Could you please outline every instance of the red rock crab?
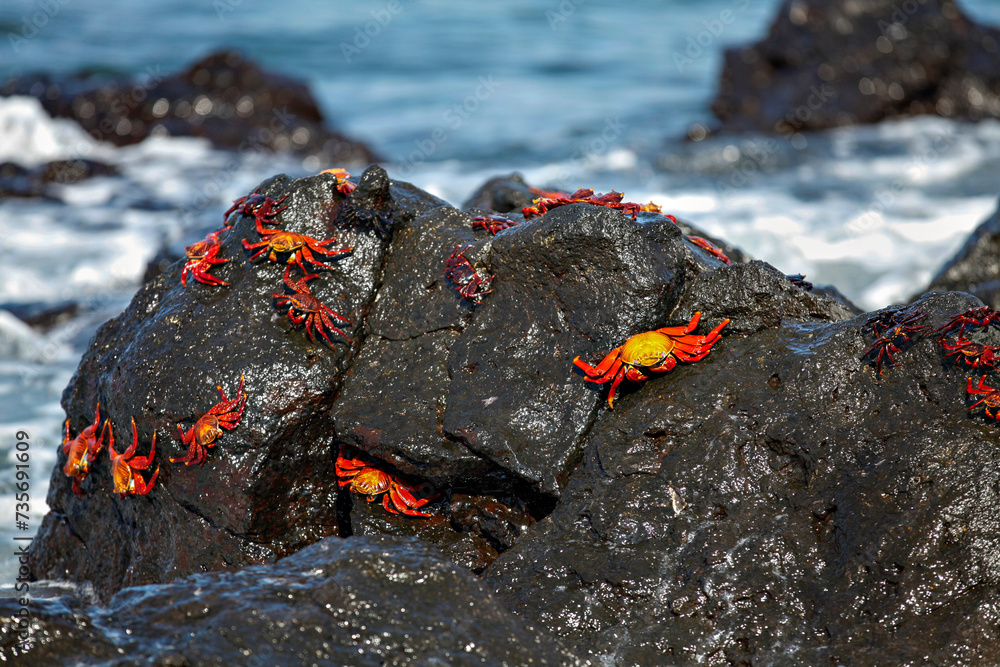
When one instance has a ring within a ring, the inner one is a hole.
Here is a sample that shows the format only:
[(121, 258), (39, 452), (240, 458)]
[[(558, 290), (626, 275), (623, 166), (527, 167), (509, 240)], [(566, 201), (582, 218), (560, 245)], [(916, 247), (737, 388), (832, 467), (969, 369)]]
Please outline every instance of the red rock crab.
[(432, 498), (417, 498), (415, 494), (419, 492), (417, 488), (402, 481), (384, 471), (367, 464), (363, 460), (346, 457), (345, 448), (342, 444), (335, 466), (339, 486), (346, 487), (353, 492), (365, 495), (369, 502), (374, 502), (377, 495), (384, 494), (382, 502), (383, 506), (388, 512), (396, 514), (402, 513), (411, 516), (428, 517), (432, 515), (417, 510), (429, 502)]

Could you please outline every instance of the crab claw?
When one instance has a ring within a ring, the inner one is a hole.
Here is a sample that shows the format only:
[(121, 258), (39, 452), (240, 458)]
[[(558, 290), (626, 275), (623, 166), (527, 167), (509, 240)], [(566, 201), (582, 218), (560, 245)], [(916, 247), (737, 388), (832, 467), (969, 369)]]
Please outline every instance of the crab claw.
[(426, 517), (432, 516), (430, 514), (417, 511), (417, 509), (427, 504), (432, 498), (424, 498), (419, 500), (407, 489), (397, 482), (393, 482), (383, 499), (383, 506), (389, 511), (393, 513), (400, 513), (411, 516)]

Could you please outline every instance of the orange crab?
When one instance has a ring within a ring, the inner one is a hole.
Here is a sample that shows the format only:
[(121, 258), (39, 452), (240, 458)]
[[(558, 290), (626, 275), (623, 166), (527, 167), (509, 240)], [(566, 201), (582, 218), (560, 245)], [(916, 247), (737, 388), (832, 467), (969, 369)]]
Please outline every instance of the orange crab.
[(113, 483), (113, 492), (119, 494), (121, 499), (129, 495), (146, 495), (151, 491), (158, 475), (159, 465), (147, 483), (136, 471), (145, 470), (152, 464), (155, 454), (155, 447), (156, 435), (154, 431), (148, 456), (134, 456), (138, 441), (136, 425), (133, 417), (132, 421), (133, 443), (122, 453), (117, 455), (114, 449), (114, 438), (112, 430), (109, 440), (109, 452), (112, 460), (111, 467)]
[(940, 341), (956, 328), (958, 328), (958, 337), (962, 341), (965, 328), (970, 326), (981, 328), (987, 328), (993, 323), (1000, 321), (1000, 313), (988, 306), (976, 308), (971, 308), (962, 313), (953, 316), (941, 326), (932, 331), (936, 333), (941, 332)]
[(333, 319), (350, 324), (350, 320), (340, 315), (318, 300), (311, 292), (307, 284), (308, 280), (318, 277), (318, 274), (308, 274), (293, 283), (290, 278), (291, 267), (286, 267), (283, 278), (286, 285), (294, 291), (288, 295), (275, 293), (271, 294), (280, 308), (288, 305), (288, 318), (296, 325), (304, 325), (310, 341), (315, 342), (314, 330), (319, 332), (332, 348), (334, 343), (326, 333), (327, 328), (346, 338), (349, 342), (353, 342), (347, 334), (333, 324)]
[(495, 276), (481, 274), (464, 254), (472, 245), (470, 244), (461, 249), (461, 244), (457, 244), (451, 255), (446, 260), (445, 278), (453, 282), (456, 290), (461, 297), (475, 304), (479, 304), (484, 296), (492, 292), (491, 283)]
[[(534, 206), (525, 207), (521, 210), (525, 220), (542, 215), (555, 208), (575, 203), (587, 203), (598, 206), (613, 208), (635, 220), (639, 212), (647, 212), (662, 213), (661, 208), (653, 203), (642, 205), (631, 202), (623, 202), (624, 194), (614, 191), (604, 194), (595, 194), (593, 188), (582, 188), (570, 194), (555, 192), (545, 193), (552, 196), (543, 196), (533, 201)], [(675, 221), (674, 216), (665, 216)]]
[(241, 375), (239, 386), (235, 398), (228, 400), (221, 386), (217, 386), (221, 401), (195, 422), (185, 435), (180, 423), (177, 427), (183, 444), (189, 446), (188, 456), (169, 459), (172, 463), (177, 462), (187, 465), (194, 463), (203, 465), (207, 458), (207, 448), (214, 446), (216, 440), (223, 434), (223, 430), (233, 430), (238, 426), (246, 405), (247, 396), (243, 391), (245, 378)]
[[(985, 414), (989, 417), (1000, 422), (1000, 390), (995, 389), (985, 384), (986, 376), (982, 376), (979, 381), (977, 386), (973, 387), (972, 378), (968, 378), (967, 383), (967, 392), (974, 395), (981, 395), (984, 397), (971, 405), (968, 409), (970, 412), (979, 405), (983, 403)], [(991, 408), (994, 410), (993, 414), (989, 413)]]
[(212, 285), (228, 285), (228, 283), (213, 275), (208, 272), (214, 264), (221, 264), (230, 260), (216, 257), (221, 250), (221, 243), (218, 237), (219, 234), (232, 228), (227, 226), (215, 232), (209, 233), (204, 240), (188, 246), (185, 249), (188, 260), (181, 272), (181, 282), (185, 286), (188, 273), (201, 283)]
[(689, 241), (707, 251), (720, 260), (726, 265), (731, 265), (731, 260), (720, 248), (703, 237), (697, 236), (688, 236)]
[(708, 334), (703, 336), (692, 334), (699, 322), (701, 313), (696, 311), (687, 326), (666, 327), (632, 336), (621, 346), (609, 352), (596, 368), (575, 357), (574, 364), (586, 373), (586, 381), (602, 384), (612, 382), (607, 402), (612, 409), (618, 386), (624, 378), (634, 381), (648, 380), (647, 372), (664, 372), (672, 370), (679, 361), (689, 363), (699, 361), (708, 355), (713, 345), (719, 340), (721, 331), (731, 320), (725, 319)]
[(344, 169), (340, 168), (332, 168), (320, 172), (320, 174), (331, 174), (337, 179), (337, 183), (336, 187), (339, 192), (346, 196), (351, 194), (357, 186), (348, 180), (352, 175)]
[(68, 458), (63, 472), (73, 480), (72, 485), (73, 493), (78, 496), (84, 495), (80, 485), (89, 474), (90, 464), (95, 461), (103, 446), (104, 430), (108, 428), (107, 420), (98, 438), (97, 431), (100, 421), (100, 403), (98, 402), (96, 408), (95, 419), (93, 423), (85, 428), (79, 435), (71, 439), (69, 428), (70, 419), (65, 422), (66, 435), (62, 444), (62, 451)]
[(260, 249), (250, 257), (251, 262), (269, 251), (268, 259), (273, 262), (278, 262), (277, 254), (290, 254), (287, 261), (289, 265), (296, 263), (303, 273), (308, 273), (302, 261), (304, 259), (311, 264), (332, 270), (334, 267), (315, 260), (314, 253), (330, 256), (334, 256), (353, 251), (353, 248), (334, 250), (326, 249), (325, 245), (335, 242), (335, 238), (320, 241), (305, 235), (282, 230), (267, 229), (263, 228), (258, 219), (257, 229), (263, 238), (260, 242), (253, 244), (244, 239), (243, 244), (247, 250)]
[(335, 465), (339, 486), (346, 487), (351, 491), (365, 495), (369, 503), (374, 501), (377, 495), (384, 494), (382, 504), (387, 511), (394, 514), (402, 513), (411, 516), (428, 517), (432, 515), (417, 510), (427, 504), (432, 498), (417, 499), (415, 495), (418, 489), (397, 479), (391, 475), (358, 459), (348, 458), (345, 454), (345, 447), (342, 445)]

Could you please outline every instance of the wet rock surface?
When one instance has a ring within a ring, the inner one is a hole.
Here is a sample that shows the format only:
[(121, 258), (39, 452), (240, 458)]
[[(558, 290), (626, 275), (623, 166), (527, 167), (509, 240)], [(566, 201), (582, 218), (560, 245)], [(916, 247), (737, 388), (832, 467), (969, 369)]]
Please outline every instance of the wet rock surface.
[(469, 197), (463, 205), (463, 209), (479, 209), (490, 210), (500, 213), (511, 213), (520, 214), (521, 209), (531, 205), (534, 199), (540, 196), (532, 192), (531, 187), (517, 171), (508, 175), (495, 177), (487, 181)]
[(488, 462), (446, 436), (440, 425), (451, 381), (448, 363), (450, 350), (471, 319), (473, 306), (459, 296), (444, 275), (445, 261), (457, 246), (474, 245), (466, 254), (471, 259), (477, 258), (475, 247), (482, 247), (486, 239), (471, 230), (471, 217), (445, 205), (430, 211), (408, 223), (397, 225), (380, 292), (367, 322), (368, 336), (334, 409), (338, 438), (398, 467), (403, 472), (421, 476), (435, 483), (447, 483), (471, 476), (484, 476), (491, 470)]
[(539, 492), (559, 494), (559, 478), (567, 473), (579, 454), (579, 440), (591, 422), (596, 405), (592, 389), (581, 381), (571, 361), (574, 356), (614, 347), (616, 341), (652, 328), (669, 316), (684, 280), (692, 273), (685, 264), (685, 242), (678, 228), (660, 215), (647, 226), (609, 209), (575, 203), (498, 234), (491, 243), (489, 266), (495, 276), (492, 295), (480, 306), (472, 323), (454, 345), (449, 362), (452, 379), (443, 420), (444, 430), (473, 451), (536, 484)]
[[(474, 215), (481, 215), (493, 213), (501, 213), (518, 223), (523, 221), (522, 209), (532, 204), (545, 191), (526, 182), (519, 172), (489, 179), (468, 198), (461, 208)], [(709, 235), (685, 220), (677, 219), (676, 224), (685, 235), (704, 238), (716, 246), (734, 263), (751, 261), (751, 257), (739, 248), (720, 238)]]
[(1000, 117), (1000, 29), (975, 24), (953, 0), (900, 3), (893, 0), (786, 0), (780, 7), (767, 36), (756, 44), (726, 50), (718, 93), (712, 107), (723, 131), (789, 134), (844, 125), (874, 123), (888, 118), (928, 114), (973, 120)]
[(698, 276), (685, 292), (677, 309), (681, 312), (699, 311), (711, 314), (716, 318), (729, 318), (728, 333), (752, 333), (759, 330), (778, 326), (784, 321), (828, 320), (833, 321), (848, 319), (857, 313), (837, 299), (798, 287), (777, 269), (758, 259), (745, 263), (722, 267), (715, 271)]
[[(229, 287), (179, 282), (182, 261), (144, 286), (123, 314), (101, 327), (62, 399), (74, 435), (92, 421), (99, 400), (103, 418), (111, 418), (119, 451), (130, 443), (129, 422), (136, 419), (142, 456), (156, 430), (159, 479), (151, 495), (121, 499), (110, 493), (109, 467), (102, 456), (82, 485), (85, 496), (75, 497), (62, 470), (64, 455), (53, 473), (48, 501), (52, 510), (43, 523), (32, 554), (32, 571), (39, 577), (92, 582), (101, 600), (125, 586), (166, 581), (194, 572), (267, 562), (327, 535), (338, 534), (333, 436), (322, 419), (358, 344), (360, 328), (345, 327), (353, 342), (335, 336), (332, 347), (317, 335), (315, 344), (276, 305), (274, 295), (290, 292), (282, 282), (283, 265), (261, 258), (252, 262), (242, 240), (259, 241), (252, 216), (233, 213), (228, 222), (233, 228), (221, 233), (223, 263), (210, 272), (229, 283)], [(282, 176), (263, 183), (260, 194), (287, 197), (277, 220), (280, 228), (321, 239), (337, 238), (332, 248), (353, 247), (353, 252), (329, 260), (336, 267), (309, 283), (313, 295), (353, 322), (362, 323), (375, 293), (387, 243), (369, 230), (337, 228), (333, 223), (343, 200), (331, 175), (292, 181)], [(223, 433), (203, 466), (172, 464), (167, 459), (185, 456), (188, 448), (179, 441), (177, 424), (186, 429), (220, 401), (216, 386), (233, 398), (242, 375), (246, 381), (247, 407), (238, 428)], [(399, 216), (404, 220), (420, 208), (417, 196), (403, 192)], [(367, 173), (385, 175), (377, 166)]]
[(489, 594), (475, 576), (443, 560), (433, 549), (412, 539), (376, 538), (326, 539), (272, 565), (251, 567), (234, 573), (199, 574), (173, 583), (126, 590), (114, 597), (106, 608), (92, 606), (70, 596), (31, 602), (31, 636), (37, 646), (25, 656), (17, 652), (14, 630), (8, 619), (19, 610), (11, 600), (0, 600), (0, 654), (19, 665), (205, 665), (209, 664), (324, 665), (571, 665), (579, 663), (549, 638), (526, 625)]
[[(987, 374), (944, 357), (936, 335), (915, 332), (876, 373), (872, 362), (873, 322), (886, 322), (896, 311), (860, 314), (834, 291), (797, 284), (771, 265), (745, 257), (730, 265), (690, 240), (688, 229), (650, 212), (633, 219), (608, 208), (572, 203), (494, 234), (471, 226), (480, 209), (460, 211), (372, 166), (346, 198), (331, 174), (296, 180), (275, 176), (259, 189), (288, 207), (266, 226), (337, 240), (331, 247), (354, 247), (309, 283), (314, 295), (352, 322), (334, 345), (315, 343), (275, 303), (286, 264), (250, 258), (242, 243), (261, 238), (250, 215), (233, 214), (220, 238), (225, 262), (210, 270), (231, 286), (179, 285), (180, 261), (147, 283), (124, 313), (101, 328), (63, 398), (73, 434), (92, 422), (96, 401), (114, 425), (118, 449), (129, 442), (127, 424), (136, 417), (142, 456), (155, 429), (160, 477), (150, 495), (122, 499), (111, 493), (107, 459), (99, 457), (77, 498), (59, 462), (50, 485), (49, 513), (30, 551), (33, 576), (89, 583), (109, 612), (62, 603), (39, 609), (40, 619), (100, 656), (108, 649), (110, 613), (148, 595), (144, 614), (172, 619), (163, 591), (186, 591), (191, 579), (142, 593), (122, 587), (170, 582), (195, 573), (255, 567), (237, 574), (198, 574), (205, 595), (225, 597), (295, 560), (389, 544), (436, 556), (398, 555), (413, 570), (436, 572), (444, 560), (477, 574), (507, 608), (553, 640), (532, 632), (508, 656), (530, 645), (537, 660), (570, 661), (554, 648), (556, 640), (593, 664), (848, 664), (995, 664), (1000, 521), (995, 518), (1000, 472), (991, 450), (998, 427), (966, 391), (967, 378)], [(709, 357), (621, 386), (614, 411), (607, 408), (608, 385), (585, 383), (572, 358), (596, 363), (634, 334), (687, 323), (696, 311), (702, 314), (698, 335), (730, 319)], [(248, 407), (238, 428), (224, 432), (203, 466), (168, 463), (187, 451), (176, 436), (219, 400), (216, 385), (231, 395), (245, 376)], [(386, 511), (381, 491), (361, 492), (337, 477), (335, 462), (341, 452), (429, 499), (422, 518)], [(447, 258), (463, 248), (471, 266), (493, 280), (481, 300), (463, 298), (444, 273)], [(981, 302), (966, 294), (934, 292), (900, 313), (925, 312), (932, 327)], [(421, 589), (396, 595), (412, 618), (425, 604), (459, 618), (462, 596)], [(489, 655), (520, 631), (501, 615), (495, 626), (471, 629)], [(197, 663), (215, 644), (168, 631), (165, 646)], [(340, 624), (323, 650), (332, 656), (351, 631)], [(288, 654), (315, 649), (300, 633), (289, 641)], [(230, 615), (202, 619), (213, 638)], [(988, 345), (1000, 342), (995, 331), (967, 334)], [(72, 631), (65, 618), (75, 608), (86, 622)], [(414, 650), (440, 647), (415, 631)], [(352, 555), (342, 577), (368, 567)], [(393, 652), (385, 664), (408, 664)]]
[[(618, 400), (615, 411), (603, 413), (586, 439), (584, 464), (573, 474), (556, 510), (487, 569), (486, 581), (517, 614), (546, 628), (585, 655), (617, 664), (695, 663), (709, 658), (717, 664), (995, 664), (998, 552), (997, 485), (1000, 469), (992, 448), (998, 437), (994, 420), (967, 411), (966, 379), (971, 372), (943, 361), (935, 336), (918, 337), (880, 377), (861, 357), (873, 338), (866, 314), (843, 322), (782, 324), (745, 337), (727, 336), (706, 361), (674, 371), (668, 379), (649, 382)], [(967, 295), (941, 294), (926, 296), (905, 312), (925, 312), (932, 327), (980, 302)]]
[(152, 67), (139, 80), (115, 79), (82, 73), (68, 78), (54, 78), (46, 74), (28, 75), (0, 84), (0, 95), (27, 95), (37, 98), (52, 116), (73, 119), (98, 140), (107, 141), (119, 146), (133, 144), (158, 133), (208, 138), (216, 148), (289, 151), (317, 157), (321, 165), (342, 163), (367, 164), (378, 159), (367, 146), (328, 128), (322, 113), (308, 89), (303, 83), (282, 75), (268, 72), (236, 51), (220, 51), (197, 61), (184, 71), (169, 76)]
[(944, 291), (963, 291), (974, 295), (993, 308), (1000, 308), (1000, 208), (974, 231), (963, 246), (942, 268), (932, 280), (927, 290)]

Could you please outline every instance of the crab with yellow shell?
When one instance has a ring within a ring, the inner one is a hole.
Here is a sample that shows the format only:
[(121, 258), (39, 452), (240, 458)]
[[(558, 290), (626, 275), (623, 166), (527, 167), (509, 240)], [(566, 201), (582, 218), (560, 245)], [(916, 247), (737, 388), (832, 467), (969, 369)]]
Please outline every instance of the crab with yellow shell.
[(580, 360), (579, 356), (574, 359), (574, 364), (584, 371), (586, 381), (601, 384), (611, 382), (608, 400), (609, 407), (613, 409), (613, 402), (619, 385), (624, 378), (636, 382), (647, 380), (649, 372), (666, 372), (672, 370), (679, 361), (691, 363), (701, 360), (708, 355), (713, 345), (720, 339), (721, 331), (729, 322), (728, 318), (724, 320), (705, 336), (691, 333), (696, 329), (701, 316), (701, 312), (696, 312), (686, 326), (666, 327), (638, 334), (627, 339), (623, 345), (613, 350), (595, 367)]

